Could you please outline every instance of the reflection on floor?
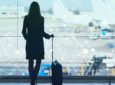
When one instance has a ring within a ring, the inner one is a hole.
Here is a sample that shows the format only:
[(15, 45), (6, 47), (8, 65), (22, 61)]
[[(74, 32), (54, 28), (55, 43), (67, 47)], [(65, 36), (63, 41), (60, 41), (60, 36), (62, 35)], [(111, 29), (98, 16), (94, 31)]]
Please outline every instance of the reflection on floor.
[[(65, 83), (62, 85), (110, 85), (108, 83), (85, 83), (87, 84), (83, 83), (84, 84), (78, 83), (71, 83), (67, 84)], [(0, 83), (0, 85), (31, 85), (28, 83), (8, 83), (10, 84), (4, 83)], [(45, 83), (47, 84), (39, 84), (39, 83), (36, 85), (53, 85), (49, 83), (50, 84)], [(115, 85), (115, 83), (111, 84), (111, 85)]]

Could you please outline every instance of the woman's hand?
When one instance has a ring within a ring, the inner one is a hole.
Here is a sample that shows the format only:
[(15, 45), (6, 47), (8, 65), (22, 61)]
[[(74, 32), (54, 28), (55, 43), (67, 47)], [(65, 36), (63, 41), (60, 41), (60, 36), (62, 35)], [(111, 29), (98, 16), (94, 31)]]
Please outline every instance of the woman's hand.
[(52, 34), (51, 33), (50, 37), (54, 38), (54, 35)]

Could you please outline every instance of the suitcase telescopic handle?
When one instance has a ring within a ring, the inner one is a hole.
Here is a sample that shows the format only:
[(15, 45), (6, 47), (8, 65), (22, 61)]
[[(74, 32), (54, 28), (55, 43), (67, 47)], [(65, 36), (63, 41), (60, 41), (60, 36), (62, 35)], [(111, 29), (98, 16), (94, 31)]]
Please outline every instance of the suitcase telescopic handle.
[(55, 37), (52, 37), (52, 64), (53, 62), (54, 55), (53, 50), (53, 38)]

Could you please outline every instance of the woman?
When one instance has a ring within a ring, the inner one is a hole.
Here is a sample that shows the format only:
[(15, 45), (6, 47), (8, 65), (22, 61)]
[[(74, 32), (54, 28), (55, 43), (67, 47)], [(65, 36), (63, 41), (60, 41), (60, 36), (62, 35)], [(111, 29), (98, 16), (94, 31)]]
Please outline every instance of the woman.
[[(30, 7), (28, 15), (25, 16), (23, 24), (23, 28), (22, 32), (23, 36), (26, 41), (26, 60), (27, 58), (29, 62), (27, 63), (29, 63), (28, 68), (31, 80), (31, 85), (35, 85), (35, 81), (38, 74), (40, 68), (41, 60), (44, 59), (44, 46), (43, 37), (47, 38), (45, 39), (50, 39), (48, 38), (53, 37), (53, 33), (52, 35), (50, 35), (44, 32), (44, 19), (41, 15), (40, 11), (40, 7), (38, 3), (36, 2), (32, 2)], [(34, 66), (34, 60), (36, 60), (35, 68)]]

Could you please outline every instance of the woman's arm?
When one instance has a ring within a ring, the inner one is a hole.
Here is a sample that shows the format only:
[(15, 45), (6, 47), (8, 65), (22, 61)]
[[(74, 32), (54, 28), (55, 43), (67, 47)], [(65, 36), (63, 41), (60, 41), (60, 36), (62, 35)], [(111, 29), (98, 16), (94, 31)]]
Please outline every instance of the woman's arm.
[(25, 40), (27, 40), (27, 23), (26, 25), (27, 22), (26, 17), (27, 19), (26, 15), (24, 18), (23, 25), (22, 34)]
[(43, 27), (43, 38), (44, 36), (47, 40), (48, 39), (52, 36), (48, 34), (44, 31), (44, 19), (43, 17), (42, 27), (43, 25), (42, 29)]

